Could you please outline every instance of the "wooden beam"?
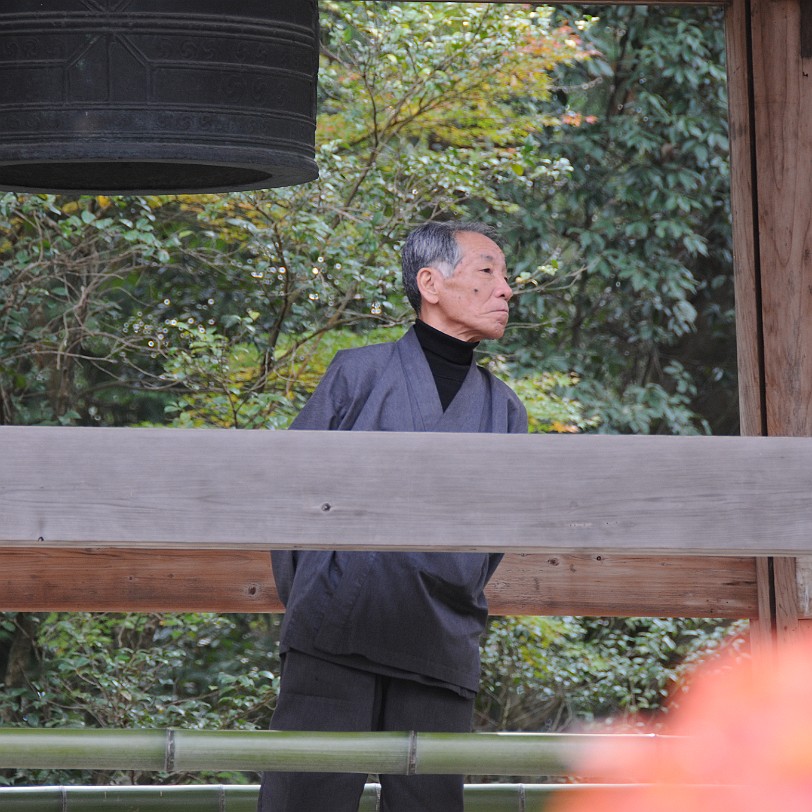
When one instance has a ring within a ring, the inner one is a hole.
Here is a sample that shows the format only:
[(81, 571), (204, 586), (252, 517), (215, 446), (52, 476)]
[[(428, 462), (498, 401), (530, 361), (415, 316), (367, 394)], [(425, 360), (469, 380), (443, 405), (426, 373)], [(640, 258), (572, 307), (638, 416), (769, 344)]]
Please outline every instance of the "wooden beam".
[(0, 611), (46, 612), (50, 611), (145, 612), (174, 611), (261, 613), (283, 611), (270, 568), (270, 552), (204, 550), (172, 551), (113, 549), (8, 549), (0, 550)]
[[(743, 436), (767, 436), (767, 430), (761, 271), (759, 243), (759, 210), (757, 190), (758, 166), (755, 149), (755, 123), (752, 38), (750, 0), (733, 0), (725, 12), (730, 146), (731, 208), (733, 241), (740, 431)], [(751, 625), (751, 642), (754, 654), (766, 658), (771, 656), (776, 632), (773, 565), (773, 558), (759, 558), (756, 565), (759, 610)]]
[(758, 611), (751, 623), (750, 634), (751, 649), (754, 656), (765, 662), (769, 661), (774, 653), (775, 639), (775, 616), (774, 585), (772, 574), (772, 557), (760, 557), (756, 560), (756, 576)]
[(764, 350), (758, 234), (758, 204), (755, 187), (756, 175), (752, 64), (749, 0), (734, 0), (726, 10), (726, 29), (730, 154), (732, 231), (733, 238), (737, 357), (739, 394), (740, 434), (747, 436), (767, 435), (765, 409)]
[(465, 550), (607, 554), (789, 555), (812, 551), (812, 438), (782, 438), (571, 436), (14, 427), (0, 427), (0, 547), (28, 547), (268, 550), (278, 548)]
[(775, 436), (812, 436), (812, 251), (812, 232), (809, 221), (812, 198), (812, 60), (800, 58), (801, 0), (751, 0), (753, 96), (762, 311), (767, 434)]
[(758, 612), (754, 558), (671, 556), (629, 556), (606, 554), (508, 554), (497, 570), (489, 589), (489, 603), (492, 614), (624, 616), (755, 618)]
[(799, 631), (798, 585), (796, 578), (796, 557), (778, 557), (773, 559), (773, 576), (775, 587), (775, 628), (778, 639), (788, 639), (796, 637)]
[[(0, 550), (0, 611), (145, 611), (283, 612), (272, 576), (269, 552), (196, 550), (188, 551), (154, 551), (111, 549), (70, 550), (58, 549)], [(630, 557), (606, 555), (507, 554), (487, 590), (492, 615), (578, 615), (749, 618), (758, 616), (754, 558), (718, 557)]]
[[(812, 435), (812, 355), (808, 350), (812, 337), (812, 245), (807, 213), (812, 199), (812, 93), (809, 3), (804, 0), (734, 0), (727, 10), (727, 24), (734, 242), (741, 425), (743, 434), (806, 437)], [(800, 618), (805, 617), (802, 598), (811, 589), (804, 575), (812, 569), (803, 557), (772, 557), (758, 564), (758, 576), (761, 612), (752, 636), (759, 648), (770, 648), (769, 640), (798, 636)]]

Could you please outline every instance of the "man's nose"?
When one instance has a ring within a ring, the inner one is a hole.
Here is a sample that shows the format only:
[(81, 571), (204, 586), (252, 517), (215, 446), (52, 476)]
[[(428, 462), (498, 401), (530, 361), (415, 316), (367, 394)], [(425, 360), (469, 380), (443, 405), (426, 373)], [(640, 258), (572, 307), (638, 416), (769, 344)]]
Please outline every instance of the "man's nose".
[(500, 297), (504, 297), (507, 302), (512, 297), (513, 291), (511, 287), (506, 278), (502, 277), (500, 281), (501, 283), (496, 294)]

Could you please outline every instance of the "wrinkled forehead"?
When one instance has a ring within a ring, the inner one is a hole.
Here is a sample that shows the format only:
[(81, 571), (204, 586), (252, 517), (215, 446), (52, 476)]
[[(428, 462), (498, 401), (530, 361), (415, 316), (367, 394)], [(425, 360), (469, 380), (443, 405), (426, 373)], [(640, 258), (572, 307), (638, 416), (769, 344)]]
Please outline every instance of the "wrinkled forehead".
[(460, 259), (469, 259), (484, 260), (493, 263), (504, 264), (505, 260), (504, 254), (500, 247), (491, 238), (476, 232), (459, 232), (456, 236), (457, 244), (460, 250)]

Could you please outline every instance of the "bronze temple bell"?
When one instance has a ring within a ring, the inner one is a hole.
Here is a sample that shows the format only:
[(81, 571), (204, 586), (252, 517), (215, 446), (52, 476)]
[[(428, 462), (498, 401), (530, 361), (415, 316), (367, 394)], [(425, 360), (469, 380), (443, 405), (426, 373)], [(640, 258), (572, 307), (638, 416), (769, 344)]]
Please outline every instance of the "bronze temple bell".
[(0, 0), (0, 191), (125, 194), (214, 192), (294, 185), (315, 179), (319, 173), (314, 158), (318, 53), (318, 8), (313, 0)]

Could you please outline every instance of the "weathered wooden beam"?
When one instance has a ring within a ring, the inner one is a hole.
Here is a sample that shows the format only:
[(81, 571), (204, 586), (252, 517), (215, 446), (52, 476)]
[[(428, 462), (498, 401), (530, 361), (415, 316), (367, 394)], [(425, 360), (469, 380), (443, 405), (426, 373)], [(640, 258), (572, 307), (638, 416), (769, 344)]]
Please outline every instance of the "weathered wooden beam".
[(149, 612), (167, 611), (258, 612), (279, 612), (283, 610), (271, 572), (270, 553), (257, 551), (190, 550), (70, 549), (15, 549), (0, 549), (0, 611), (44, 612), (48, 611)]
[(675, 556), (628, 556), (601, 553), (597, 554), (507, 554), (489, 586), (489, 607), (493, 615), (626, 616), (756, 618), (758, 614), (754, 558)]
[(812, 438), (553, 436), (142, 429), (4, 427), (0, 429), (0, 547), (34, 547), (267, 550), (277, 548), (461, 550), (572, 553), (731, 555), (791, 555), (812, 551)]
[[(812, 354), (807, 350), (812, 340), (812, 242), (807, 215), (812, 198), (812, 94), (810, 32), (810, 4), (805, 0), (733, 0), (727, 11), (728, 76), (729, 80), (732, 187), (741, 431), (748, 435), (809, 437), (812, 433)], [(811, 590), (806, 577), (811, 565), (802, 559), (777, 557), (758, 564), (762, 612), (752, 635), (757, 644), (769, 648), (772, 639), (798, 636), (798, 619), (807, 616), (798, 598)]]
[(812, 293), (812, 231), (809, 226), (809, 213), (812, 200), (812, 60), (800, 57), (801, 6), (809, 4), (804, 0), (751, 0), (754, 142), (756, 169), (756, 196), (759, 230), (761, 313), (763, 324), (767, 433), (771, 435), (812, 436)]
[[(162, 611), (283, 612), (272, 576), (269, 552), (200, 550), (168, 551), (112, 549), (56, 549), (0, 549), (0, 611)], [(492, 615), (578, 615), (749, 618), (758, 617), (754, 558), (665, 556), (632, 557), (603, 554), (507, 554), (487, 590)]]
[[(745, 436), (767, 436), (766, 395), (759, 234), (759, 215), (756, 188), (758, 169), (755, 148), (755, 112), (753, 104), (753, 61), (750, 0), (733, 0), (725, 12), (730, 146), (731, 204), (733, 242), (740, 433)], [(772, 655), (776, 630), (773, 566), (772, 558), (757, 558), (756, 563), (758, 612), (751, 624), (750, 636), (753, 653), (761, 659)]]
[(766, 435), (763, 324), (761, 302), (761, 277), (759, 257), (758, 206), (755, 192), (756, 166), (754, 147), (755, 125), (752, 101), (753, 94), (752, 57), (750, 34), (749, 0), (734, 0), (725, 12), (726, 30), (731, 189), (731, 205), (733, 244), (740, 434), (747, 436)]

